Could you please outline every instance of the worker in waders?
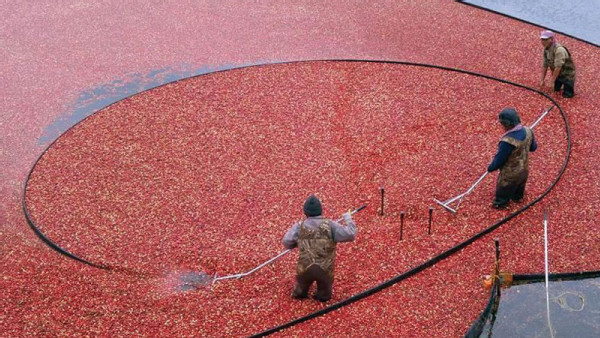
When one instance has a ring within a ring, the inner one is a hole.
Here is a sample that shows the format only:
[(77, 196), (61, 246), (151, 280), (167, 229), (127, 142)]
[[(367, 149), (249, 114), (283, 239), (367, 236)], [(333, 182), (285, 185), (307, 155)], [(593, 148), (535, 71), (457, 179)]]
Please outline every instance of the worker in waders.
[(543, 55), (543, 61), (540, 85), (543, 89), (546, 74), (549, 67), (551, 71), (551, 83), (556, 93), (563, 89), (562, 95), (566, 98), (572, 98), (574, 95), (574, 89), (576, 72), (574, 63), (572, 57), (567, 48), (557, 42), (555, 35), (552, 31), (545, 30), (540, 33), (541, 44), (544, 46)]
[(498, 177), (496, 188), (495, 198), (492, 204), (494, 208), (501, 209), (507, 207), (511, 200), (518, 202), (522, 200), (524, 196), (524, 191), (528, 176), (528, 167), (529, 151), (534, 152), (537, 148), (537, 144), (532, 130), (521, 125), (520, 117), (514, 108), (504, 108), (499, 115), (499, 121), (505, 130), (500, 140), (497, 153), (488, 168), (488, 172), (492, 172), (499, 169), (500, 173)]
[(314, 281), (317, 285), (317, 289), (313, 296), (314, 299), (325, 302), (331, 298), (334, 278), (334, 264), (336, 252), (336, 243), (353, 241), (357, 233), (357, 227), (349, 211), (343, 215), (345, 226), (331, 220), (322, 217), (322, 208), (320, 200), (312, 194), (304, 203), (303, 210), (307, 218), (294, 224), (287, 232), (283, 239), (283, 245), (289, 249), (299, 247), (299, 256), (296, 271), (296, 283), (291, 296), (298, 299), (307, 298), (309, 289)]

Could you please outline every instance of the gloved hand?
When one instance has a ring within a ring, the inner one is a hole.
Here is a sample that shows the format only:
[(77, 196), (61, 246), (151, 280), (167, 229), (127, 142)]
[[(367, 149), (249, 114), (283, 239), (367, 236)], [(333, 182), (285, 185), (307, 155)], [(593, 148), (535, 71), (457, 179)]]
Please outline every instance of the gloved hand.
[(348, 212), (343, 214), (342, 216), (343, 216), (344, 221), (346, 224), (352, 221), (352, 213), (353, 212), (349, 211)]

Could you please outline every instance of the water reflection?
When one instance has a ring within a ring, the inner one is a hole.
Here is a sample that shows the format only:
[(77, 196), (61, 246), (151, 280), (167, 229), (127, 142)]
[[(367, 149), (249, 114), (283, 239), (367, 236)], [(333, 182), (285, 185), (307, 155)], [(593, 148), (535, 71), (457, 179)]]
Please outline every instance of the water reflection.
[(545, 283), (541, 282), (513, 286), (502, 290), (499, 305), (494, 317), (490, 318), (480, 337), (552, 337), (586, 337), (600, 337), (600, 278), (590, 278), (573, 281), (557, 281), (549, 283), (551, 335), (547, 316)]

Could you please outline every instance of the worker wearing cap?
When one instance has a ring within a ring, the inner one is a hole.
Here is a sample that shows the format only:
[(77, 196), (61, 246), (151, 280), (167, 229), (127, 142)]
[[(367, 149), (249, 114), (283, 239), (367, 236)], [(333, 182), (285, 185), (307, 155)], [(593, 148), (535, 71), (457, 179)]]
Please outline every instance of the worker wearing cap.
[(352, 219), (351, 212), (345, 213), (343, 217), (346, 226), (322, 217), (322, 208), (320, 200), (312, 194), (305, 201), (303, 208), (306, 219), (296, 223), (288, 230), (283, 239), (283, 245), (289, 249), (299, 246), (299, 254), (296, 271), (296, 283), (291, 296), (298, 299), (307, 298), (309, 289), (313, 282), (317, 282), (317, 289), (313, 298), (322, 302), (328, 301), (331, 297), (334, 277), (334, 263), (336, 252), (336, 243), (353, 241), (358, 231), (355, 223)]
[(499, 115), (499, 121), (505, 130), (498, 145), (498, 150), (493, 160), (488, 168), (488, 172), (492, 172), (499, 169), (500, 173), (498, 177), (496, 188), (495, 198), (492, 204), (494, 208), (501, 209), (507, 207), (511, 199), (518, 202), (523, 199), (525, 187), (528, 176), (528, 165), (529, 151), (534, 152), (537, 148), (537, 144), (532, 130), (521, 125), (520, 117), (514, 108), (504, 108)]
[(554, 86), (554, 91), (560, 91), (562, 87), (564, 87), (562, 95), (566, 98), (570, 98), (574, 96), (575, 70), (575, 66), (573, 62), (572, 57), (567, 48), (558, 43), (554, 33), (548, 30), (545, 30), (540, 33), (541, 42), (544, 47), (543, 56), (543, 62), (540, 86), (543, 87), (548, 68), (551, 68), (551, 82)]

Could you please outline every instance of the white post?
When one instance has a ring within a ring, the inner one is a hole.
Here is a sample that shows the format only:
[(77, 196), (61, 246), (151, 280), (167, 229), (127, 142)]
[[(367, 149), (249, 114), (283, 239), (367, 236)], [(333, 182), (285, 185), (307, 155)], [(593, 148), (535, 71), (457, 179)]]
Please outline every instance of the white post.
[(544, 214), (544, 241), (545, 263), (545, 279), (546, 295), (547, 311), (547, 315), (548, 325), (551, 337), (554, 338), (554, 336), (550, 318), (550, 313), (549, 290), (549, 279), (548, 274), (549, 276), (548, 257), (548, 246), (547, 223), (547, 212), (545, 209)]

